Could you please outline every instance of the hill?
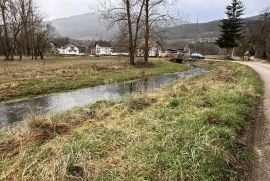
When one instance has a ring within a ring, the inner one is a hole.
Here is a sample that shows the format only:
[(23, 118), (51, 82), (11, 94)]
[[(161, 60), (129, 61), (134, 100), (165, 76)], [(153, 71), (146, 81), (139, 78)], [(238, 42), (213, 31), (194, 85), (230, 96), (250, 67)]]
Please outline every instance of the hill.
[(204, 38), (210, 38), (217, 37), (219, 33), (219, 21), (212, 21), (207, 23), (202, 23), (196, 24), (198, 23), (180, 25), (172, 28), (170, 29), (168, 34), (167, 37), (169, 39), (185, 39)]
[[(97, 14), (86, 14), (80, 15), (64, 18), (53, 20), (52, 23), (56, 30), (59, 35), (68, 37), (72, 39), (83, 40), (92, 40), (92, 39), (96, 40), (101, 39), (106, 40), (110, 40), (114, 37), (116, 30), (107, 30), (107, 23), (103, 20)], [(207, 38), (216, 38), (219, 34), (219, 26), (220, 20), (215, 20), (217, 21), (213, 21), (205, 23), (198, 23), (200, 24), (194, 23), (182, 22), (178, 22), (179, 25), (169, 29), (166, 39), (184, 39)], [(255, 17), (250, 17), (245, 20), (247, 21), (254, 20), (258, 20), (260, 16), (253, 16)]]
[[(56, 19), (51, 21), (52, 24), (55, 28), (58, 35), (68, 37), (72, 39), (83, 40), (92, 40), (92, 39), (96, 40), (101, 39), (106, 40), (110, 40), (115, 36), (116, 32), (116, 30), (108, 30), (107, 25), (108, 25), (99, 15), (91, 13), (87, 14), (80, 15), (64, 18)], [(187, 24), (190, 22), (184, 21), (177, 21), (177, 24)]]
[(73, 39), (81, 40), (102, 39), (110, 39), (114, 36), (112, 35), (114, 34), (112, 30), (109, 31), (107, 28), (107, 25), (98, 15), (90, 13), (86, 14), (74, 16), (66, 18), (56, 19), (51, 21), (53, 26), (56, 28), (56, 32), (61, 36), (65, 36), (70, 38)]
[[(201, 38), (199, 39), (208, 38), (217, 38), (220, 32), (219, 28), (220, 20), (216, 20), (214, 21), (213, 21), (205, 23), (201, 23), (197, 24), (198, 23), (180, 25), (175, 27), (171, 28), (167, 36), (167, 39), (188, 39)], [(253, 16), (245, 19), (245, 22), (248, 23), (251, 21), (258, 20), (260, 19), (260, 16)]]

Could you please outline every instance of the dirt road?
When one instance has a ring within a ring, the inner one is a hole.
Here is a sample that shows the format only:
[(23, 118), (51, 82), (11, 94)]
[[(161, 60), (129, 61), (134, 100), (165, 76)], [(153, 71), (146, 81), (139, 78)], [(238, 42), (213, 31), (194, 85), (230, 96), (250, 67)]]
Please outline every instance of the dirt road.
[(265, 93), (263, 99), (264, 115), (264, 119), (259, 119), (259, 120), (255, 127), (254, 144), (254, 148), (258, 158), (255, 164), (254, 169), (251, 180), (262, 181), (270, 181), (270, 64), (263, 63), (259, 62), (240, 62), (238, 63), (246, 65), (252, 68), (260, 75), (265, 87)]

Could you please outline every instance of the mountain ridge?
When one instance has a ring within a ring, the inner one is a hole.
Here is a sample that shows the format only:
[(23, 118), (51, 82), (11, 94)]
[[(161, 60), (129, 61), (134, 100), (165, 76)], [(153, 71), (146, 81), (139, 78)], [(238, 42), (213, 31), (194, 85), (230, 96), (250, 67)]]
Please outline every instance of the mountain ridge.
[[(72, 39), (83, 40), (100, 40), (98, 39), (107, 40), (111, 40), (115, 37), (116, 33), (116, 29), (112, 29), (108, 30), (108, 24), (98, 15), (94, 13), (88, 13), (80, 15), (76, 15), (68, 17), (59, 18), (51, 21), (52, 24), (56, 29), (57, 34), (61, 36), (68, 37)], [(179, 25), (173, 27), (168, 29), (168, 32), (165, 39), (197, 39), (206, 38), (210, 39), (215, 38), (219, 35), (219, 26), (220, 20), (213, 20), (213, 21), (201, 23), (190, 23), (185, 21), (179, 22)], [(247, 21), (254, 20), (258, 20), (260, 16), (254, 16), (250, 17), (244, 19)]]

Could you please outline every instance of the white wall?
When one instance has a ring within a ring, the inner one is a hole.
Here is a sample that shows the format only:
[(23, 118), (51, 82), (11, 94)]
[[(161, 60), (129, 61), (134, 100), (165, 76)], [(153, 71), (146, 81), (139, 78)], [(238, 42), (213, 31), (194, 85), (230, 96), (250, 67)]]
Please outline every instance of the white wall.
[(102, 47), (97, 44), (96, 47), (96, 55), (112, 55), (112, 48), (110, 47)]
[(61, 48), (56, 50), (58, 50), (60, 55), (80, 55), (80, 53), (79, 48), (74, 45), (70, 45), (66, 48)]
[(149, 55), (150, 57), (154, 57), (158, 56), (158, 48), (156, 47), (152, 47), (149, 51)]
[[(159, 56), (159, 48), (155, 47), (151, 47), (153, 48), (150, 48), (148, 53), (149, 55), (149, 57), (155, 57)], [(144, 56), (144, 50), (143, 49), (139, 49), (137, 50), (138, 56)]]
[(115, 56), (128, 56), (130, 54), (126, 52), (112, 52), (112, 54), (110, 55)]
[(159, 50), (159, 57), (167, 57), (168, 56), (168, 52), (166, 51)]

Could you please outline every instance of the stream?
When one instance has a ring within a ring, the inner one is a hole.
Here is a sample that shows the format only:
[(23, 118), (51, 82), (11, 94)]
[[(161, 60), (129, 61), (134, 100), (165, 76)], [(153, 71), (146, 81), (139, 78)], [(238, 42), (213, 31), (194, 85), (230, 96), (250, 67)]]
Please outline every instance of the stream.
[(120, 98), (125, 95), (127, 95), (136, 92), (154, 91), (163, 87), (169, 85), (178, 80), (188, 77), (201, 74), (207, 72), (207, 70), (200, 68), (194, 68), (184, 72), (182, 72), (165, 74), (154, 76), (149, 77), (145, 79), (140, 79), (107, 85), (99, 86), (62, 93), (58, 93), (40, 97), (21, 100), (5, 103), (0, 103), (0, 128), (11, 125), (14, 123), (22, 121), (31, 113), (40, 115), (41, 114), (54, 114), (72, 109), (73, 108), (95, 103), (95, 102), (103, 100), (112, 100)]

